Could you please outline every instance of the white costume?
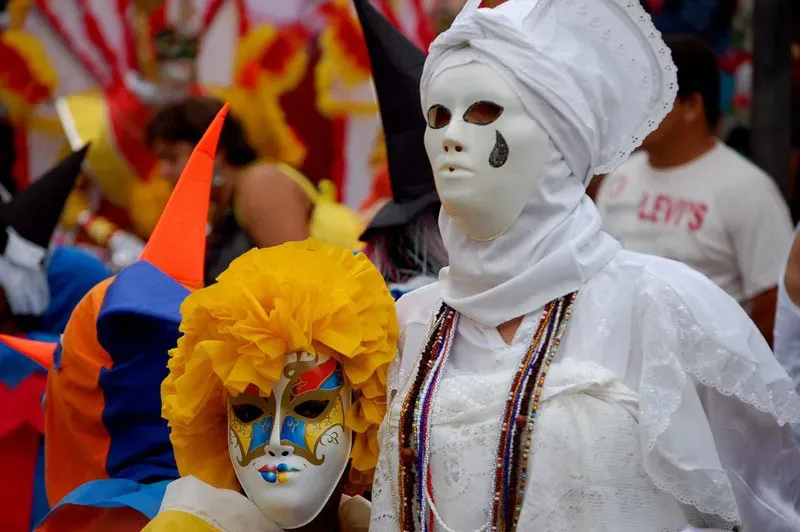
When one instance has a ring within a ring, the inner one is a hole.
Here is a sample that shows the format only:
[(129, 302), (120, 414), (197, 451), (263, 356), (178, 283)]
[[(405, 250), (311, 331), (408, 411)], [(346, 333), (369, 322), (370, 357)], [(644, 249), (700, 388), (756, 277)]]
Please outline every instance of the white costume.
[[(676, 96), (675, 74), (669, 53), (637, 0), (509, 0), (495, 9), (476, 9), (480, 1), (469, 0), (452, 27), (433, 42), (421, 82), (422, 103), (430, 125), (425, 139), (443, 205), (439, 224), (451, 260), (437, 283), (414, 291), (397, 302), (401, 333), (399, 356), (389, 380), (389, 406), (381, 437), (382, 447), (373, 490), (372, 531), (420, 530), (453, 531), (492, 530), (495, 465), (509, 390), (547, 304), (577, 290), (572, 313), (541, 392), (527, 462), (527, 482), (515, 530), (555, 532), (683, 531), (687, 526), (772, 532), (800, 530), (800, 452), (787, 424), (800, 420), (800, 400), (760, 334), (738, 304), (701, 275), (673, 261), (621, 251), (617, 242), (601, 231), (599, 214), (583, 190), (592, 175), (612, 171), (664, 117)], [(413, 526), (402, 525), (403, 475), (417, 447), (401, 447), (404, 404), (419, 372), (427, 337), (442, 303), (458, 312), (443, 372), (430, 402), (428, 477), (422, 505), (415, 487)], [(525, 316), (510, 346), (501, 339), (497, 326), (521, 316)]]

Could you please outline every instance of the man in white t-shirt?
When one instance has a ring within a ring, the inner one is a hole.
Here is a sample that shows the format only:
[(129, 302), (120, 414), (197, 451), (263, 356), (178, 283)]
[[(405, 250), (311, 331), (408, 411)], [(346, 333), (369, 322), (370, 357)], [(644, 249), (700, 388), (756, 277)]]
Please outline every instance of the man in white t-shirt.
[(673, 109), (658, 129), (646, 139), (640, 152), (603, 181), (596, 199), (607, 232), (619, 240), (625, 248), (682, 261), (707, 276), (745, 307), (767, 340), (771, 342), (777, 294), (776, 285), (785, 258), (791, 245), (793, 229), (788, 208), (774, 182), (761, 170), (718, 140), (715, 133), (720, 116), (719, 104), (720, 78), (715, 54), (703, 42), (691, 37), (675, 37), (667, 40), (678, 68), (679, 92)]

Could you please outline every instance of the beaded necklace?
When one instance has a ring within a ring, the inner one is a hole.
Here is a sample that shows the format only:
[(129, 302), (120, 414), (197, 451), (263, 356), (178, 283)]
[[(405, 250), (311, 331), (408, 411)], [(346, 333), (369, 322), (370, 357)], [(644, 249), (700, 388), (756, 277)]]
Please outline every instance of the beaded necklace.
[[(571, 315), (576, 294), (575, 292), (546, 304), (535, 334), (516, 371), (510, 387), (501, 425), (496, 456), (491, 508), (487, 524), (479, 530), (489, 529), (493, 532), (510, 532), (515, 531), (524, 500), (530, 445), (541, 393), (549, 367), (557, 351)], [(434, 530), (434, 516), (441, 522), (433, 505), (434, 495), (430, 475), (430, 416), (432, 407), (452, 345), (460, 314), (446, 305), (442, 305), (437, 314), (421, 355), (414, 381), (403, 403), (400, 420), (399, 449), (400, 455), (399, 482), (399, 510), (401, 531), (408, 532), (416, 531), (418, 522), (421, 532)]]

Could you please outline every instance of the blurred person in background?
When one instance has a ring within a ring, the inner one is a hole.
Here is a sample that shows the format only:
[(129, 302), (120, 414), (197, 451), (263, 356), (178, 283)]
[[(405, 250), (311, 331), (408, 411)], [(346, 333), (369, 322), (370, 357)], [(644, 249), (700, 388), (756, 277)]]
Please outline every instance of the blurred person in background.
[(383, 276), (396, 300), (407, 292), (437, 280), (440, 269), (449, 263), (438, 225), (440, 204), (430, 163), (424, 146), (425, 120), (421, 113), (409, 112), (421, 108), (419, 86), (421, 73), (427, 55), (403, 35), (366, 0), (356, 0), (355, 5), (362, 27), (372, 67), (372, 75), (386, 141), (387, 167), (385, 173), (378, 174), (374, 186), (374, 196), (386, 195), (389, 191), (390, 200), (376, 202), (367, 228), (361, 238), (367, 245), (366, 252)]
[[(248, 141), (240, 121), (229, 113), (219, 142), (212, 197), (214, 208), (206, 260), (206, 282), (210, 283), (237, 257), (253, 247), (269, 247), (289, 241), (300, 241), (313, 236), (329, 243), (357, 247), (362, 225), (358, 215), (335, 202), (330, 190), (316, 189), (305, 176), (287, 164), (259, 157)], [(161, 175), (174, 181), (180, 174), (190, 153), (222, 106), (218, 100), (206, 97), (193, 97), (179, 103), (166, 106), (151, 120), (146, 129), (147, 143), (159, 159)]]
[(716, 133), (719, 120), (720, 78), (715, 53), (703, 42), (693, 37), (675, 36), (666, 40), (678, 70), (679, 92), (673, 109), (658, 128), (643, 143), (642, 150), (602, 182), (596, 200), (604, 221), (604, 228), (628, 249), (682, 261), (707, 276), (745, 307), (767, 340), (771, 343), (777, 298), (777, 283), (783, 258), (791, 245), (792, 227), (788, 208), (774, 182), (761, 170), (718, 140)]
[(15, 154), (14, 129), (10, 122), (6, 117), (6, 110), (0, 103), (0, 185), (4, 188), (0, 193), (0, 200), (6, 201), (17, 192), (17, 185), (13, 173), (16, 158)]
[[(17, 195), (0, 204), (0, 332), (22, 338), (50, 341), (57, 341), (74, 309), (89, 290), (111, 274), (100, 260), (85, 252), (71, 247), (52, 247), (51, 240), (62, 210), (79, 173), (86, 152), (85, 148), (68, 157)], [(0, 530), (30, 530), (49, 510), (44, 490), (42, 449), (43, 445), (43, 430), (42, 395), (45, 390), (46, 367), (24, 355), (14, 347), (2, 344), (0, 348), (0, 463), (5, 464), (0, 473), (0, 491), (6, 504), (0, 518)]]

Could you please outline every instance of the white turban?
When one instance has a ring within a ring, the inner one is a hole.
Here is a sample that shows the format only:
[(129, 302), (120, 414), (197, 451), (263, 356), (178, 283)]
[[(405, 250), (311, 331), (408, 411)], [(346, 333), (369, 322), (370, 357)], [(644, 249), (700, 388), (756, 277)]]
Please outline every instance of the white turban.
[(576, 176), (586, 182), (594, 175), (612, 172), (656, 128), (672, 107), (677, 90), (676, 70), (670, 52), (638, 0), (508, 0), (494, 9), (478, 9), (481, 0), (469, 0), (450, 28), (432, 43), (421, 81), (423, 112), (427, 109), (426, 95), (433, 79), (447, 68), (475, 60), (486, 62), (503, 74), (516, 89), (528, 111), (546, 130)]

